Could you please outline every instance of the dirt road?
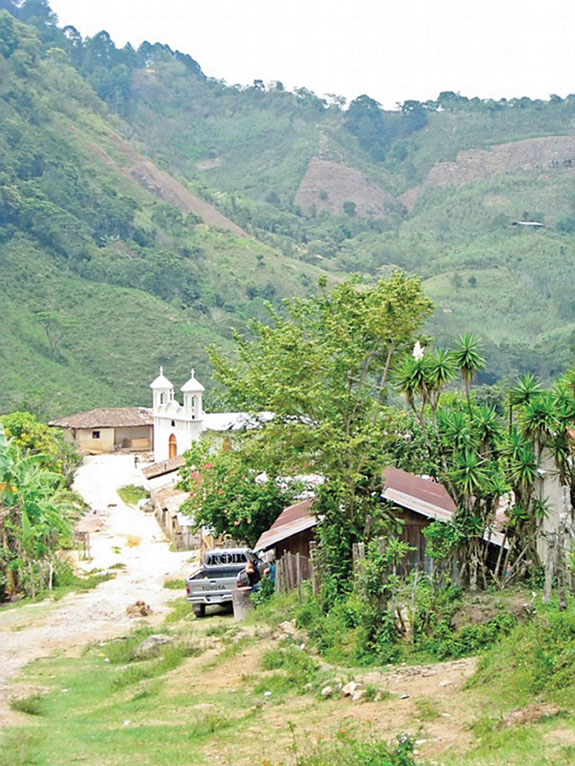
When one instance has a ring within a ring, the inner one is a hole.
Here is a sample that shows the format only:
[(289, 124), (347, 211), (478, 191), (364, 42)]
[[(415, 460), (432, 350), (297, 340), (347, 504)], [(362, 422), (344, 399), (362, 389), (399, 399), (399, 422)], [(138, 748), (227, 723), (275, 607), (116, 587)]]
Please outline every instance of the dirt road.
[(0, 726), (7, 716), (6, 703), (10, 696), (11, 680), (24, 665), (57, 649), (73, 649), (96, 639), (106, 639), (126, 633), (134, 622), (126, 614), (126, 607), (138, 600), (143, 600), (153, 608), (153, 619), (160, 619), (167, 610), (166, 603), (177, 596), (177, 592), (163, 588), (165, 577), (183, 578), (189, 569), (191, 552), (172, 552), (153, 515), (143, 513), (123, 504), (116, 491), (121, 486), (141, 483), (141, 473), (134, 467), (133, 458), (120, 454), (85, 458), (77, 474), (74, 487), (84, 498), (91, 510), (82, 522), (90, 531), (91, 560), (80, 565), (86, 570), (97, 569), (106, 570), (113, 565), (123, 564), (124, 568), (114, 569), (114, 578), (83, 594), (72, 594), (57, 602), (50, 601), (0, 610)]

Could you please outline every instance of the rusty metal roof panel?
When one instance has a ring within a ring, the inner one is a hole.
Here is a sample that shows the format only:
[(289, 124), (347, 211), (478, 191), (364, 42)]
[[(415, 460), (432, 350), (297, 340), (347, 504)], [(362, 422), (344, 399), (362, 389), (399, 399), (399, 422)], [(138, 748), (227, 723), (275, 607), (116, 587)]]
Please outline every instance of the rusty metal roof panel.
[(272, 547), (279, 542), (308, 529), (312, 528), (318, 523), (318, 519), (311, 511), (314, 500), (313, 498), (308, 498), (284, 509), (270, 528), (261, 535), (256, 545), (256, 549)]
[(154, 463), (142, 469), (142, 472), (146, 479), (152, 479), (175, 471), (186, 464), (183, 456), (177, 456), (164, 461)]
[(258, 540), (255, 546), (255, 550), (263, 549), (267, 549), (289, 538), (314, 527), (318, 524), (319, 519), (315, 515), (311, 515), (305, 518), (302, 518), (274, 529), (270, 528), (268, 531), (263, 533)]

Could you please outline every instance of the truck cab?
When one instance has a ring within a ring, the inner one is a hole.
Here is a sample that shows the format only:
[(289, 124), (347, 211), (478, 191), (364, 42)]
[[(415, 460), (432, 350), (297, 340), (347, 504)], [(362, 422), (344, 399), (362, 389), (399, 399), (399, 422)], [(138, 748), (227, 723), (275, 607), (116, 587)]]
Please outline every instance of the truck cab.
[(194, 613), (197, 617), (204, 617), (206, 605), (215, 604), (224, 604), (232, 602), (232, 591), (236, 586), (237, 575), (246, 565), (248, 561), (256, 561), (256, 554), (249, 548), (219, 548), (206, 552), (202, 565), (191, 573), (186, 580), (186, 598), (192, 605)]

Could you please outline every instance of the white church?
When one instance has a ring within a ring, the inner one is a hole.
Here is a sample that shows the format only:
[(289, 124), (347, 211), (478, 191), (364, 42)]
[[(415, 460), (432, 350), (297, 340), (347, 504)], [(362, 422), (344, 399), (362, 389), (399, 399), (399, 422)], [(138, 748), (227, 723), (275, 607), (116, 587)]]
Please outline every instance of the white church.
[(163, 461), (177, 456), (189, 449), (194, 441), (198, 440), (203, 430), (205, 430), (202, 397), (205, 388), (195, 377), (193, 368), (190, 378), (180, 389), (183, 395), (183, 406), (176, 400), (172, 383), (164, 376), (162, 367), (160, 373), (150, 385), (153, 395), (154, 453), (154, 461)]
[(193, 368), (189, 380), (179, 389), (183, 395), (183, 404), (179, 403), (175, 398), (173, 385), (164, 374), (162, 367), (160, 373), (150, 385), (153, 397), (153, 449), (155, 462), (162, 462), (181, 455), (190, 448), (193, 442), (198, 440), (204, 431), (220, 433), (255, 427), (260, 423), (271, 419), (271, 413), (260, 413), (256, 416), (243, 412), (204, 413), (202, 399), (205, 390), (203, 385), (197, 380)]
[(271, 418), (271, 413), (260, 413), (256, 416), (243, 412), (204, 413), (202, 401), (205, 388), (196, 378), (193, 369), (188, 381), (179, 389), (183, 395), (183, 405), (176, 400), (173, 385), (160, 367), (160, 373), (150, 385), (152, 392), (152, 409), (143, 407), (102, 408), (81, 412), (53, 421), (49, 424), (62, 430), (65, 438), (76, 446), (82, 452), (89, 454), (102, 454), (116, 452), (153, 453), (155, 462), (163, 462), (182, 455), (205, 432), (220, 434), (255, 427)]

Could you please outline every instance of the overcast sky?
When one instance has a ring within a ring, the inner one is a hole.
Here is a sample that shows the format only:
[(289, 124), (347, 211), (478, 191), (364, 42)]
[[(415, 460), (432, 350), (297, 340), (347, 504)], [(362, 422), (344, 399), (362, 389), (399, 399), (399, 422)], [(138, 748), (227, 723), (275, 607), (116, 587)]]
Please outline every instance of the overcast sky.
[(280, 80), (288, 87), (305, 86), (319, 94), (336, 93), (351, 99), (365, 92), (389, 108), (406, 99), (424, 100), (436, 97), (441, 90), (461, 91), (462, 95), (499, 98), (524, 95), (546, 99), (551, 92), (564, 96), (575, 90), (575, 2), (568, 0), (356, 0), (345, 2), (333, 0), (52, 0), (51, 4), (63, 24), (72, 24), (85, 36), (106, 29), (119, 46), (129, 40), (135, 47), (144, 40), (164, 42), (196, 58), (206, 74), (233, 83), (249, 84), (255, 79)]

